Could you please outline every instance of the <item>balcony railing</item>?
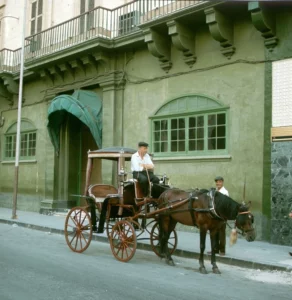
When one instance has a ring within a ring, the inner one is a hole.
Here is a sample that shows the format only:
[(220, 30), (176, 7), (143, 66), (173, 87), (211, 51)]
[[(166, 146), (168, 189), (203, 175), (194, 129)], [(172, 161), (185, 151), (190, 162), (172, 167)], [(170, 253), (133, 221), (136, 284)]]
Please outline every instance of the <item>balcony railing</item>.
[[(114, 39), (124, 35), (127, 35), (139, 30), (138, 26), (142, 24), (186, 8), (199, 5), (209, 1), (177, 0), (136, 0), (114, 9), (109, 9), (101, 7), (97, 7), (92, 10), (67, 21), (28, 37), (25, 40), (25, 62), (31, 61), (37, 58), (60, 51), (78, 44), (87, 42), (95, 38)], [(14, 50), (3, 49), (0, 53), (0, 72), (18, 72), (20, 68), (20, 49)]]
[(0, 52), (0, 72), (9, 73), (11, 73), (18, 72), (20, 68), (20, 58), (21, 50), (20, 48), (15, 50), (6, 49), (2, 49)]

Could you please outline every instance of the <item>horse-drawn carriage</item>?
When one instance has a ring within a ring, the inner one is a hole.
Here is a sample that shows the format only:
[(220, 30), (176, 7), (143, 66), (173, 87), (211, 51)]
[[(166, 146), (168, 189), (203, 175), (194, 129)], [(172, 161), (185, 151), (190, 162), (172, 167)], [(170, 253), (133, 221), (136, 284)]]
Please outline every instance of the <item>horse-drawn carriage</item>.
[[(163, 191), (169, 188), (167, 175), (159, 176), (160, 180), (159, 184), (149, 184), (150, 190), (148, 195), (143, 195), (139, 184), (137, 180), (129, 178), (126, 169), (126, 162), (131, 160), (132, 155), (136, 150), (123, 147), (112, 147), (88, 152), (85, 189), (84, 195), (74, 195), (86, 200), (86, 205), (74, 207), (70, 210), (66, 218), (65, 225), (65, 237), (68, 245), (72, 251), (81, 253), (87, 249), (92, 239), (93, 234), (103, 233), (105, 227), (113, 255), (119, 260), (125, 262), (129, 261), (134, 255), (137, 247), (137, 240), (148, 239), (153, 250), (160, 257), (159, 244), (159, 227), (157, 221), (157, 199)], [(90, 183), (94, 161), (97, 160), (110, 160), (116, 163), (113, 168), (116, 170), (116, 185), (104, 184), (99, 183), (95, 184)], [(172, 254), (177, 246), (177, 235), (175, 230), (172, 230), (168, 244)]]
[[(93, 234), (103, 233), (105, 227), (113, 255), (120, 261), (127, 262), (134, 256), (137, 246), (137, 240), (145, 239), (145, 232), (149, 235), (150, 244), (155, 254), (166, 259), (167, 263), (174, 265), (171, 256), (177, 247), (177, 235), (175, 228), (177, 222), (189, 226), (197, 226), (200, 231), (200, 255), (199, 260), (201, 273), (206, 273), (204, 262), (204, 257), (206, 234), (210, 232), (212, 252), (211, 261), (214, 273), (220, 273), (216, 263), (215, 253), (216, 249), (216, 240), (215, 235), (226, 220), (235, 220), (234, 227), (236, 233), (238, 229), (245, 236), (247, 241), (255, 241), (255, 230), (253, 226), (254, 218), (249, 210), (250, 204), (239, 203), (215, 190), (194, 190), (186, 191), (178, 189), (171, 189), (166, 176), (162, 176), (159, 184), (150, 185), (150, 191), (149, 195), (143, 195), (138, 182), (133, 179), (129, 179), (125, 166), (126, 162), (131, 160), (131, 156), (137, 151), (129, 148), (113, 147), (88, 152), (85, 189), (84, 195), (77, 195), (86, 200), (86, 205), (72, 208), (67, 215), (65, 223), (65, 236), (68, 246), (75, 252), (81, 253), (87, 249), (92, 239)], [(116, 185), (102, 184), (90, 184), (93, 163), (95, 159), (110, 160), (116, 162), (115, 168), (116, 172)], [(98, 219), (96, 212), (100, 214)]]

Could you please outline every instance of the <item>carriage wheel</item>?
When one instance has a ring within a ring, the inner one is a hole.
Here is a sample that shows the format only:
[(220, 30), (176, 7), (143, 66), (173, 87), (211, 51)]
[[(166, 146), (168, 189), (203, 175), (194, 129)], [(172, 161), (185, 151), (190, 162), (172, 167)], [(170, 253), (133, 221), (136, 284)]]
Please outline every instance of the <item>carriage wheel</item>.
[[(157, 256), (162, 257), (160, 253), (159, 236), (159, 224), (157, 221), (154, 226), (152, 228), (150, 235), (150, 241), (151, 247), (153, 251)], [(170, 252), (171, 256), (173, 254), (176, 249), (177, 245), (177, 234), (175, 228), (170, 234), (170, 236), (168, 242), (168, 248)]]
[(110, 244), (112, 252), (116, 259), (123, 262), (128, 262), (134, 255), (137, 247), (137, 243), (136, 236), (134, 228), (131, 223), (125, 220), (119, 220), (112, 228), (112, 230), (110, 236)]
[(92, 225), (90, 216), (88, 212), (84, 208), (80, 207), (73, 207), (69, 212), (66, 218), (65, 223), (65, 238), (68, 245), (72, 251), (76, 252), (81, 253), (87, 249), (90, 244), (92, 237)]
[(115, 225), (115, 221), (113, 220), (107, 220), (106, 223), (106, 231), (108, 239), (110, 239), (111, 233), (114, 226)]

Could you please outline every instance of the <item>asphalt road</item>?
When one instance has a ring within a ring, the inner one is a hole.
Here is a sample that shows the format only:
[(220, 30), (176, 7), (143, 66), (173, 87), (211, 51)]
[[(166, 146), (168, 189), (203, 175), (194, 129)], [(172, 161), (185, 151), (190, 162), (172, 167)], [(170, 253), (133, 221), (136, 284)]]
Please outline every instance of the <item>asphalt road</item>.
[(109, 244), (96, 242), (92, 242), (89, 248), (82, 254), (73, 253), (68, 247), (63, 236), (4, 224), (0, 224), (0, 300), (73, 300), (78, 299), (129, 300), (133, 299), (146, 300), (155, 299), (162, 300), (181, 299), (209, 300), (220, 299), (245, 300), (292, 299), (292, 273), (278, 272), (266, 272), (235, 267), (219, 264), (222, 275), (216, 275), (211, 272), (211, 265), (206, 259), (206, 266), (210, 273), (206, 275), (199, 274), (197, 260), (186, 259), (175, 257), (176, 267), (168, 266), (151, 252), (138, 250), (132, 260), (127, 263), (121, 263), (114, 258), (111, 252)]

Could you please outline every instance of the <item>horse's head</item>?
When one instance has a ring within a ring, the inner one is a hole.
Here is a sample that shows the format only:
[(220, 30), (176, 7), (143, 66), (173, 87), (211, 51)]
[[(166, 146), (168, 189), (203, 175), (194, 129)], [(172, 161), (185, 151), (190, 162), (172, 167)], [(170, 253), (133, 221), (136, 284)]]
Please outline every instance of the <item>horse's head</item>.
[(238, 211), (238, 214), (235, 221), (235, 226), (242, 231), (242, 235), (245, 236), (246, 240), (250, 242), (254, 241), (256, 237), (256, 232), (253, 224), (254, 222), (254, 217), (250, 211), (249, 209), (251, 204), (251, 202), (250, 201), (247, 205), (244, 203), (241, 204)]

